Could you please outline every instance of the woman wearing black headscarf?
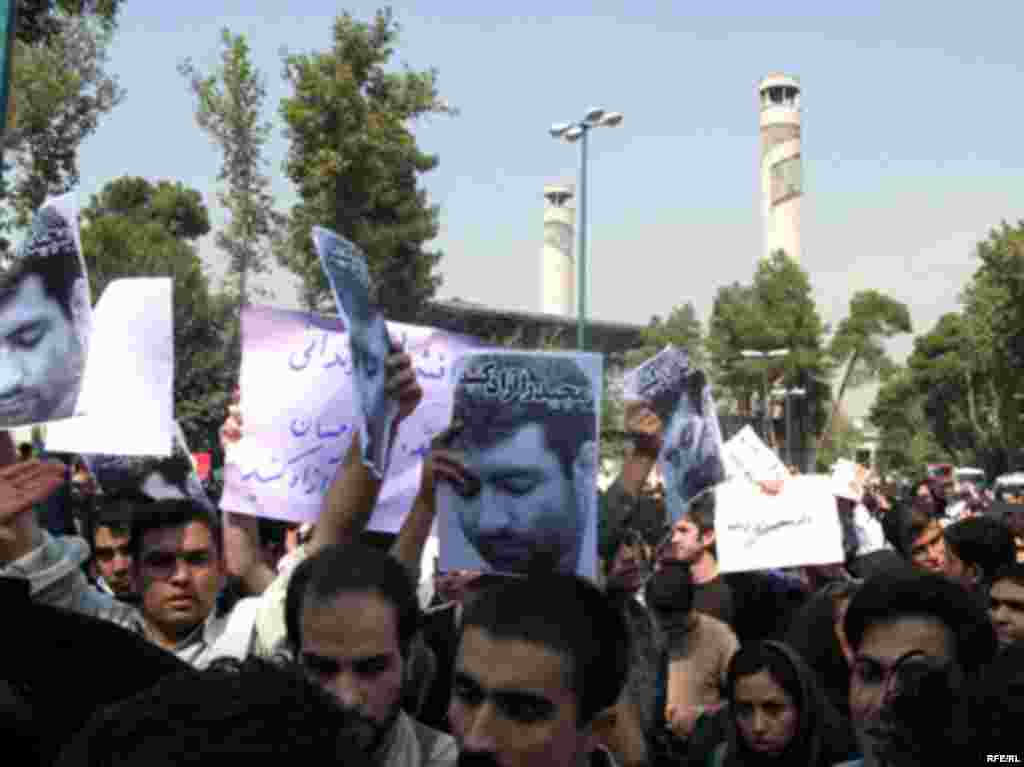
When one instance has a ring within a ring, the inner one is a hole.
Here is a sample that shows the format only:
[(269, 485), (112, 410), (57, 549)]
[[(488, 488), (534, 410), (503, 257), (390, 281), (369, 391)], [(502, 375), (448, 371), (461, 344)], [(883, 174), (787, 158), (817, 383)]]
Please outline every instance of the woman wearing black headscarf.
[(854, 736), (849, 724), (837, 712), (822, 692), (812, 671), (796, 652), (782, 642), (766, 641), (745, 644), (734, 656), (729, 668), (724, 694), (728, 703), (727, 740), (713, 754), (711, 764), (715, 767), (756, 767), (760, 765), (792, 765), (796, 767), (829, 767), (849, 759), (857, 753)]

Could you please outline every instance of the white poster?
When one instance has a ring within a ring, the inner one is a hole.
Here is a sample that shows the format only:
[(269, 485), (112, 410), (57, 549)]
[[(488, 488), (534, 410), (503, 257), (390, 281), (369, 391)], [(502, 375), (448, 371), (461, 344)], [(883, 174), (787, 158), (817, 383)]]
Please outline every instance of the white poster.
[[(249, 306), (242, 315), (243, 353), (240, 379), (243, 438), (226, 456), (224, 493), (221, 503), (223, 509), (263, 517), (313, 523), (319, 516), (325, 494), (349, 448), (353, 432), (358, 428), (354, 367), (349, 340), (341, 320), (261, 306)], [(392, 460), (369, 529), (397, 533), (419, 487), (421, 463), (433, 437), (447, 427), (452, 407), (450, 367), (457, 358), (480, 343), (475, 339), (427, 327), (390, 323), (387, 328), (411, 356), (424, 397), (411, 416), (402, 421), (394, 443)]]
[(437, 486), (440, 571), (463, 569), (522, 575), (531, 571), (571, 572), (596, 579), (597, 481), (599, 420), (602, 397), (602, 357), (596, 354), (574, 353), (491, 351), (466, 355), (453, 371), (454, 395), (452, 423), (462, 423), (449, 448), (462, 463), (468, 480), (459, 488), (444, 480)]
[(776, 453), (765, 444), (748, 424), (723, 445), (722, 456), (727, 477), (743, 477), (754, 482), (789, 479), (791, 474)]
[(172, 279), (168, 278), (131, 278), (112, 281), (105, 289), (94, 310), (89, 354), (79, 398), (79, 410), (85, 414), (49, 424), (46, 433), (47, 450), (58, 452), (145, 456), (170, 456), (175, 435), (173, 404), (174, 364)]
[(770, 494), (744, 478), (733, 479), (716, 487), (715, 522), (715, 537), (720, 571), (724, 573), (779, 568), (840, 563), (844, 561), (841, 527), (830, 477), (823, 475), (803, 475), (786, 479), (779, 494)]
[(364, 461), (377, 478), (384, 478), (391, 460), (389, 435), (400, 410), (397, 402), (387, 397), (385, 391), (385, 361), (392, 348), (384, 317), (376, 304), (374, 288), (364, 254), (351, 242), (326, 229), (314, 226), (312, 236), (323, 268), (333, 292), (339, 315), (349, 331), (352, 375), (358, 397), (357, 419)]
[(91, 325), (91, 304), (87, 274), (80, 243), (77, 208), (72, 194), (46, 200), (36, 215), (29, 234), (12, 256), (0, 264), (0, 426), (4, 429), (67, 418), (78, 412), (77, 405), (88, 354)]

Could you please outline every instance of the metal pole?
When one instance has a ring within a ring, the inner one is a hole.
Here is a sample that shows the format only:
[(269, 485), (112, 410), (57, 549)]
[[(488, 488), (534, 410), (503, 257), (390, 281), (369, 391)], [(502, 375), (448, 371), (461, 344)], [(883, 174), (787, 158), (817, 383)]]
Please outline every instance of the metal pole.
[(587, 252), (586, 248), (587, 226), (587, 150), (589, 127), (583, 125), (583, 130), (580, 140), (579, 190), (578, 194), (579, 212), (577, 234), (577, 264), (578, 268), (577, 279), (578, 322), (577, 331), (577, 346), (580, 351), (585, 351), (587, 347), (586, 329), (587, 315)]
[(764, 424), (763, 424), (765, 439), (766, 443), (771, 447), (773, 440), (770, 431), (770, 416), (768, 398), (768, 377), (767, 366), (763, 371), (763, 402), (762, 400)]
[(793, 463), (792, 458), (792, 445), (791, 438), (792, 434), (791, 425), (791, 416), (790, 411), (791, 397), (790, 392), (786, 389), (785, 398), (786, 438), (786, 459), (787, 467)]

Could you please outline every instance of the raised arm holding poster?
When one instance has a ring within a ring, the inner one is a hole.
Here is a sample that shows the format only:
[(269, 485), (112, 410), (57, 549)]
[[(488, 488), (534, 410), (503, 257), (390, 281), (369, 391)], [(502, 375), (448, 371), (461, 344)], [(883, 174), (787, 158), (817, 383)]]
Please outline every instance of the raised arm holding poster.
[(86, 268), (81, 253), (77, 212), (73, 196), (69, 194), (48, 200), (36, 214), (29, 233), (12, 257), (3, 262), (0, 278), (0, 351), (3, 361), (0, 371), (0, 429), (45, 422), (70, 417), (75, 413), (87, 358), (91, 323), (91, 306)]
[(464, 356), (453, 372), (455, 390), (451, 422), (457, 429), (449, 448), (461, 463), (469, 480), (457, 488), (448, 482), (437, 483), (440, 571), (475, 570), (518, 575), (537, 570), (575, 573), (592, 579), (596, 577), (596, 532), (599, 405), (602, 400), (602, 360), (600, 355), (581, 353), (508, 352), (480, 352)]
[(663, 448), (658, 462), (665, 481), (665, 495), (668, 511), (672, 520), (677, 520), (685, 514), (690, 500), (704, 490), (723, 480), (725, 476), (721, 455), (722, 438), (711, 390), (702, 371), (691, 368), (686, 351), (670, 346), (628, 374), (624, 382), (625, 399), (647, 402), (662, 421), (664, 431)]
[[(355, 366), (342, 320), (267, 307), (249, 306), (242, 313), (243, 351), (240, 384), (245, 424), (244, 437), (225, 457), (223, 509), (257, 516), (303, 522), (315, 522), (326, 494), (358, 426)], [(434, 436), (448, 427), (452, 405), (451, 364), (463, 353), (480, 345), (478, 340), (427, 327), (389, 323), (388, 331), (412, 357), (417, 379), (423, 390), (423, 398), (416, 410), (402, 421), (392, 447), (393, 460), (368, 527), (373, 531), (397, 533), (419, 487), (421, 461)]]
[(385, 395), (385, 361), (392, 347), (384, 317), (375, 302), (374, 289), (364, 255), (355, 245), (327, 229), (313, 227), (313, 239), (323, 267), (333, 291), (339, 314), (349, 331), (353, 375), (359, 403), (358, 418), (364, 463), (381, 480), (386, 475), (390, 461), (390, 433), (399, 411), (398, 404)]

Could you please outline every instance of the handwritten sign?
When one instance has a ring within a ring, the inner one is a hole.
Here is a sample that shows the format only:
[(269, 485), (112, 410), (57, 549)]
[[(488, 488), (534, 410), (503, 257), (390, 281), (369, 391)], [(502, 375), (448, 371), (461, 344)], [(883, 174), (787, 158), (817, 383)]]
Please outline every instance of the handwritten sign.
[(727, 477), (741, 476), (753, 482), (788, 479), (791, 474), (775, 452), (768, 448), (748, 424), (723, 445), (722, 455)]
[(142, 456), (171, 456), (175, 432), (173, 408), (174, 367), (172, 282), (169, 278), (130, 278), (112, 281), (103, 292), (94, 310), (89, 356), (79, 398), (79, 408), (85, 414), (49, 424), (45, 442), (49, 451)]
[[(243, 356), (240, 380), (245, 427), (243, 440), (226, 455), (223, 508), (257, 516), (312, 523), (320, 514), (323, 497), (333, 480), (359, 426), (350, 342), (342, 321), (310, 314), (250, 305), (242, 314)], [(389, 322), (388, 329), (412, 357), (425, 396), (414, 413), (401, 424), (392, 449), (393, 457), (369, 528), (374, 530), (397, 533), (419, 486), (421, 463), (433, 437), (448, 426), (452, 405), (450, 367), (463, 353), (478, 346), (478, 340), (426, 327)]]
[(534, 570), (569, 572), (596, 579), (596, 537), (598, 449), (598, 406), (601, 401), (602, 357), (596, 354), (495, 351), (484, 351), (466, 355), (453, 371), (453, 418), (463, 424), (451, 447), (463, 461), (469, 478), (461, 488), (442, 481), (437, 488), (440, 571), (472, 570), (519, 575)]
[(836, 496), (859, 503), (863, 497), (869, 474), (867, 469), (847, 459), (838, 459), (834, 465), (831, 476), (834, 484), (833, 492)]
[(389, 436), (399, 412), (398, 404), (385, 394), (385, 360), (392, 348), (384, 317), (374, 300), (374, 291), (364, 254), (352, 243), (325, 228), (313, 227), (313, 239), (323, 268), (333, 291), (338, 312), (349, 333), (351, 370), (357, 394), (356, 426), (359, 430), (364, 463), (379, 478), (385, 477), (391, 458)]
[(768, 494), (755, 484), (740, 476), (716, 487), (715, 531), (719, 566), (722, 573), (838, 563), (843, 561), (842, 532), (829, 477), (820, 475), (804, 475), (786, 479), (779, 494)]

